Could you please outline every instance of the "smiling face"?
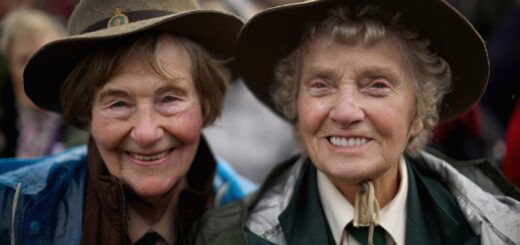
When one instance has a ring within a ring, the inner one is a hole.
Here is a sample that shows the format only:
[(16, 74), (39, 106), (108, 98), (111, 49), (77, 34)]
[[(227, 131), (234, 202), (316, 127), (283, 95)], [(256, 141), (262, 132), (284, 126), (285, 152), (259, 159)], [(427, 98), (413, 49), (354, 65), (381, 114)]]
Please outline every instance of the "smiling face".
[(372, 180), (387, 176), (397, 176), (398, 162), (410, 137), (416, 135), (422, 128), (421, 120), (415, 120), (415, 96), (410, 69), (396, 40), (386, 36), (372, 45), (367, 45), (360, 41), (352, 44), (332, 40), (325, 34), (320, 34), (308, 42), (301, 52), (301, 71), (296, 105), (298, 118), (296, 125), (306, 151), (316, 167), (324, 173), (336, 184), (354, 185), (366, 180)]
[(140, 196), (146, 198), (157, 197), (170, 191), (187, 173), (193, 161), (198, 145), (201, 132), (203, 119), (200, 100), (193, 81), (190, 58), (180, 40), (168, 35), (164, 35), (159, 38), (157, 46), (157, 55), (164, 69), (173, 76), (167, 78), (161, 77), (153, 70), (148, 61), (142, 54), (136, 53), (130, 56), (126, 64), (101, 87), (95, 93), (92, 108), (92, 114), (90, 127), (92, 135), (101, 155), (110, 174), (116, 177)]

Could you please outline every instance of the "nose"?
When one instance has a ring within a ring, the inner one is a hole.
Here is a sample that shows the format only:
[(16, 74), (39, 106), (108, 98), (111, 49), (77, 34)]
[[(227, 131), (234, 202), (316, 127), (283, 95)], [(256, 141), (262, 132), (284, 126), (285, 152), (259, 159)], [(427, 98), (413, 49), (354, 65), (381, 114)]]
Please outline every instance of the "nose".
[(130, 134), (131, 138), (141, 145), (145, 146), (154, 144), (162, 138), (164, 134), (164, 130), (161, 124), (161, 119), (159, 114), (150, 106), (142, 106), (134, 116), (134, 125)]
[(358, 122), (365, 118), (365, 114), (364, 110), (362, 106), (362, 102), (358, 96), (357, 96), (355, 91), (349, 90), (345, 91), (339, 90), (336, 98), (334, 101), (331, 109), (329, 113), (329, 118), (336, 123), (343, 126), (349, 126)]

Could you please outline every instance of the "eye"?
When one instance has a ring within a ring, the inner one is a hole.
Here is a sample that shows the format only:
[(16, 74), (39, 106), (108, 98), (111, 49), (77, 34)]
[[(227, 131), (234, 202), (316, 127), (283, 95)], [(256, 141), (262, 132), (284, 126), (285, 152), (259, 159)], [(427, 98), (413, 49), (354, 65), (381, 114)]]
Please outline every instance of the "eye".
[(388, 86), (386, 83), (382, 82), (377, 82), (377, 81), (371, 84), (372, 89), (373, 88), (382, 89), (389, 87)]
[(366, 84), (363, 86), (366, 93), (375, 96), (384, 96), (391, 92), (393, 87), (393, 83), (389, 80), (383, 77), (376, 77), (374, 78), (367, 78), (366, 80)]
[(170, 103), (180, 100), (177, 97), (169, 95), (162, 97), (161, 102), (164, 103)]
[(309, 82), (308, 84), (308, 88), (307, 88), (310, 94), (316, 96), (323, 96), (328, 94), (335, 89), (332, 86), (328, 81), (324, 79), (318, 78), (319, 79), (314, 79)]
[(310, 87), (313, 88), (319, 89), (326, 88), (327, 86), (327, 84), (323, 81), (324, 80), (318, 79), (316, 80), (312, 82), (311, 81)]
[(129, 104), (124, 101), (117, 101), (115, 102), (109, 105), (111, 106), (108, 107), (113, 108), (121, 108), (129, 106), (127, 105)]
[(391, 88), (392, 82), (387, 79), (383, 77), (374, 77), (369, 80), (368, 87), (372, 89), (384, 89)]

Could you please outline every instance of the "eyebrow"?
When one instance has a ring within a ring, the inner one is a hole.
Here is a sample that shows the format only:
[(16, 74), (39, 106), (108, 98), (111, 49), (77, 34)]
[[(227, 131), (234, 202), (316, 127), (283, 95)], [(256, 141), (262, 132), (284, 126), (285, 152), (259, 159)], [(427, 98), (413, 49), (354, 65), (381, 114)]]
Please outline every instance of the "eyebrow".
[(336, 78), (340, 78), (342, 75), (342, 73), (340, 69), (330, 67), (320, 66), (312, 66), (309, 68), (305, 70), (302, 74), (301, 78), (315, 77), (318, 76), (318, 77), (331, 78), (332, 82), (336, 81), (335, 77)]
[(128, 97), (128, 93), (124, 91), (120, 90), (112, 89), (108, 89), (104, 91), (99, 95), (99, 97), (98, 101), (103, 101), (107, 99), (107, 98), (116, 97)]
[(173, 91), (175, 93), (179, 95), (184, 96), (187, 94), (187, 89), (183, 86), (179, 85), (179, 83), (174, 83), (176, 84), (169, 84), (161, 87), (155, 91), (155, 95), (159, 95), (163, 94), (167, 92)]

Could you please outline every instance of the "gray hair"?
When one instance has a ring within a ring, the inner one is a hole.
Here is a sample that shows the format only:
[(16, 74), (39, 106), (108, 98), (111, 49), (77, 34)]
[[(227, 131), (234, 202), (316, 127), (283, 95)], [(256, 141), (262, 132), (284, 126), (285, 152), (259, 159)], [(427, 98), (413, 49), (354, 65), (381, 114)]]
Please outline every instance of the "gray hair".
[(443, 98), (450, 90), (452, 77), (449, 64), (435, 53), (431, 51), (430, 40), (421, 38), (412, 30), (404, 28), (400, 23), (400, 14), (391, 13), (380, 7), (372, 5), (365, 5), (360, 7), (341, 6), (329, 11), (326, 18), (309, 26), (302, 36), (299, 45), (287, 56), (279, 61), (275, 68), (275, 81), (270, 91), (276, 108), (284, 115), (286, 119), (294, 123), (297, 121), (296, 101), (300, 71), (300, 53), (304, 46), (309, 43), (317, 32), (328, 32), (331, 40), (338, 40), (348, 43), (359, 41), (367, 43), (374, 43), (388, 35), (396, 38), (412, 68), (412, 76), (417, 101), (416, 118), (423, 121), (423, 130), (409, 141), (406, 150), (410, 155), (415, 155), (427, 144), (431, 137), (432, 131), (439, 121), (439, 112)]
[(0, 40), (0, 49), (4, 54), (8, 54), (13, 40), (21, 37), (25, 38), (30, 37), (37, 37), (42, 36), (49, 32), (53, 32), (61, 36), (66, 36), (66, 31), (64, 26), (52, 16), (42, 11), (34, 9), (20, 9), (11, 12), (6, 16), (2, 23), (2, 36)]

